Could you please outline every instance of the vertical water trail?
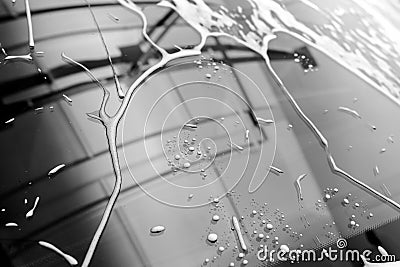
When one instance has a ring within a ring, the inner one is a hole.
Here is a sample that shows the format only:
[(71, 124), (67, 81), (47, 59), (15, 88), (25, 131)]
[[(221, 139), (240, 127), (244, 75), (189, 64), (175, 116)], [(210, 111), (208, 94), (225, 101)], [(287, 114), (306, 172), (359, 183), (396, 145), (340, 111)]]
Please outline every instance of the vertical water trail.
[(33, 34), (33, 27), (32, 23), (31, 12), (29, 2), (29, 0), (25, 0), (26, 17), (27, 17), (28, 30), (29, 46), (31, 50), (33, 50), (35, 46), (35, 44)]
[(114, 82), (116, 87), (119, 98), (121, 98), (121, 99), (125, 97), (125, 95), (123, 91), (117, 75), (116, 72), (115, 68), (112, 62), (112, 60), (103, 35), (101, 31), (100, 27), (95, 16), (90, 4), (88, 0), (85, 0), (86, 3), (88, 7), (92, 17), (95, 23), (96, 27), (101, 39), (103, 46), (105, 49), (107, 56), (109, 62), (113, 73)]

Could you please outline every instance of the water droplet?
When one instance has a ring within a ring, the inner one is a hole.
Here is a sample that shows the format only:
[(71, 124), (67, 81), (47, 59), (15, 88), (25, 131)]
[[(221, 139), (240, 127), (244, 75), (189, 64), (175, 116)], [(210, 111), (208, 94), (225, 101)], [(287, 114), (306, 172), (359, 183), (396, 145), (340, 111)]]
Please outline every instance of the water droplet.
[(206, 74), (205, 77), (209, 79), (213, 76), (210, 74)]
[(178, 160), (182, 157), (181, 156), (177, 154), (177, 156), (176, 154), (174, 158), (177, 160)]
[(212, 243), (215, 243), (216, 242), (218, 238), (217, 234), (213, 233), (211, 233), (207, 236), (207, 240)]
[(220, 217), (217, 215), (213, 215), (212, 220), (215, 221), (219, 221)]
[(270, 223), (269, 222), (266, 226), (266, 228), (269, 230), (271, 230), (275, 227)]
[(248, 260), (244, 259), (242, 263), (243, 265), (247, 265), (248, 264)]
[(226, 249), (222, 246), (220, 246), (218, 249), (219, 252), (222, 252)]
[(150, 229), (150, 233), (157, 234), (161, 233), (165, 231), (165, 227), (161, 225), (157, 225), (159, 226), (155, 226)]
[(184, 168), (188, 168), (192, 165), (188, 162), (185, 162), (183, 165)]
[(245, 254), (243, 253), (239, 253), (238, 256), (240, 258), (244, 258)]

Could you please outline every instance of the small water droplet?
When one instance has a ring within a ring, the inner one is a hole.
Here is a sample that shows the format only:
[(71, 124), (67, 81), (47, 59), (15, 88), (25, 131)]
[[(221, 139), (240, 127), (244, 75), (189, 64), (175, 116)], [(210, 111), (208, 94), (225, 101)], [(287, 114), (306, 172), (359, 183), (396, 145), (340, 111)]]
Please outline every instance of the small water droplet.
[(207, 240), (212, 243), (215, 243), (217, 241), (218, 237), (218, 235), (214, 233), (210, 233), (207, 237)]
[(213, 215), (212, 220), (215, 221), (219, 221), (220, 217), (217, 215)]

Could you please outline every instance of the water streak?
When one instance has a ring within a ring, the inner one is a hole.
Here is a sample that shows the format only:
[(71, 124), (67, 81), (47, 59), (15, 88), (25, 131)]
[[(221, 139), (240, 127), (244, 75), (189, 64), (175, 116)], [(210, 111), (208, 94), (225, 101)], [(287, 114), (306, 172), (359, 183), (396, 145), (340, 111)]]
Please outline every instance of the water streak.
[(303, 174), (299, 176), (296, 180), (294, 184), (295, 186), (298, 198), (298, 200), (299, 202), (303, 200), (302, 188), (300, 183), (307, 175), (308, 174)]
[(278, 168), (271, 165), (270, 168), (271, 171), (279, 175), (279, 174), (283, 174), (284, 172), (284, 171)]
[(26, 213), (26, 217), (27, 219), (33, 216), (34, 214), (34, 212), (37, 206), (40, 199), (39, 197), (36, 197), (33, 207)]
[(356, 111), (352, 109), (345, 107), (338, 107), (338, 111), (341, 111), (350, 115), (356, 118), (361, 119), (361, 118), (360, 114)]
[(38, 241), (39, 245), (40, 245), (53, 251), (58, 254), (62, 257), (72, 266), (77, 265), (78, 263), (78, 261), (73, 257), (65, 253), (58, 248), (52, 244), (49, 243), (45, 241)]
[(60, 170), (66, 166), (65, 164), (60, 164), (58, 165), (53, 168), (48, 172), (48, 176), (51, 176), (55, 174)]
[(25, 5), (26, 13), (28, 28), (29, 48), (33, 50), (35, 46), (35, 44), (33, 34), (33, 27), (32, 23), (31, 12), (29, 2), (29, 0), (25, 0)]
[(232, 222), (233, 226), (238, 238), (240, 246), (243, 251), (247, 251), (247, 247), (244, 240), (240, 227), (239, 222), (236, 216), (232, 216)]

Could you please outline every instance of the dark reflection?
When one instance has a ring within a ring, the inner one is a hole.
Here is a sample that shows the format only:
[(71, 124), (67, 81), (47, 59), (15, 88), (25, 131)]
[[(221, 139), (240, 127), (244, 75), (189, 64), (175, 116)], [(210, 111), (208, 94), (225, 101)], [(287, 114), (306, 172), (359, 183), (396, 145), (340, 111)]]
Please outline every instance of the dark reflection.
[[(101, 100), (100, 90), (80, 69), (63, 61), (60, 55), (65, 52), (91, 70), (107, 88), (114, 88), (113, 73), (87, 9), (84, 4), (31, 2), (36, 48), (31, 52), (27, 47), (25, 15), (22, 0), (13, 7), (3, 1), (8, 8), (0, 11), (0, 41), (5, 52), (0, 57), (0, 136), (2, 165), (0, 173), (3, 178), (0, 188), (0, 266), (63, 266), (67, 264), (62, 257), (39, 246), (37, 241), (46, 240), (74, 257), (81, 263), (111, 193), (114, 177), (103, 127), (98, 121), (87, 117), (87, 113), (96, 114)], [(173, 266), (210, 265), (206, 257), (226, 267), (231, 262), (240, 267), (244, 258), (239, 256), (239, 241), (231, 227), (231, 216), (245, 217), (241, 222), (245, 242), (257, 251), (259, 244), (269, 244), (274, 248), (287, 243), (292, 248), (314, 248), (334, 243), (339, 233), (348, 238), (349, 246), (362, 250), (382, 245), (392, 253), (400, 253), (394, 237), (398, 230), (398, 213), (363, 190), (334, 173), (312, 132), (304, 124), (272, 81), (261, 57), (243, 47), (224, 38), (209, 38), (203, 52), (203, 56), (236, 68), (254, 80), (270, 103), (277, 129), (278, 146), (273, 164), (283, 172), (273, 170), (256, 194), (248, 194), (249, 175), (216, 205), (190, 209), (174, 208), (156, 201), (146, 194), (132, 181), (127, 165), (132, 166), (147, 187), (174, 200), (180, 199), (177, 193), (162, 186), (159, 177), (142, 163), (146, 157), (137, 150), (144, 137), (136, 119), (128, 129), (132, 135), (122, 143), (122, 138), (118, 136), (118, 150), (122, 158), (122, 148), (129, 150), (132, 156), (122, 167), (124, 185), (110, 222), (103, 236), (91, 266)], [(274, 68), (304, 110), (329, 139), (330, 147), (338, 165), (378, 190), (384, 185), (389, 188), (393, 199), (398, 200), (397, 165), (398, 143), (384, 141), (392, 134), (395, 141), (400, 130), (391, 119), (396, 117), (398, 108), (359, 79), (311, 48), (285, 36), (278, 36), (268, 52)], [(159, 59), (160, 55), (143, 41), (140, 31), (141, 21), (117, 4), (104, 2), (91, 4), (110, 50), (110, 56), (123, 87), (128, 88), (136, 78)], [(198, 35), (173, 11), (152, 6), (147, 33), (170, 52), (179, 51), (177, 47), (190, 48), (198, 41)], [(251, 107), (236, 105), (249, 129), (259, 126), (253, 109), (258, 113), (267, 109), (261, 99), (250, 90), (250, 83), (233, 71), (232, 85)], [(238, 170), (230, 174), (232, 179), (242, 171), (238, 166), (245, 160), (243, 151), (251, 149), (249, 169), (254, 169), (257, 163), (254, 159), (262, 145), (270, 144), (271, 138), (268, 128), (263, 129), (258, 139), (251, 136), (248, 146), (237, 142), (232, 164)], [(161, 175), (181, 185), (191, 185), (194, 177), (177, 174), (167, 166), (159, 146), (153, 145), (150, 151), (154, 163), (162, 169)], [(198, 176), (196, 182), (206, 182), (222, 174), (232, 145), (220, 139), (221, 150), (216, 154), (209, 176)], [(177, 85), (181, 79), (199, 78), (186, 69), (168, 72), (146, 89), (153, 95), (158, 88)], [(303, 185), (305, 203), (302, 208), (298, 202), (293, 182), (303, 172), (311, 173)], [(348, 106), (357, 110), (365, 120), (356, 120), (337, 111), (338, 106)], [(152, 143), (161, 137), (160, 126), (156, 121), (145, 138)], [(168, 226), (168, 231), (148, 234), (149, 225), (162, 224)], [(175, 98), (164, 106), (179, 104), (188, 97), (182, 89)], [(217, 245), (206, 240), (209, 229), (220, 233)], [(5, 60), (7, 55), (26, 55), (30, 52), (33, 60)], [(234, 116), (215, 108), (215, 118), (224, 117), (226, 124)], [(202, 196), (186, 194), (182, 197), (189, 206)], [(324, 191), (336, 187), (340, 190), (333, 198), (326, 199)], [(49, 170), (60, 164), (67, 165), (54, 176), (48, 177)], [(243, 256), (254, 266), (259, 263), (253, 252)], [(188, 105), (180, 115), (186, 118), (197, 109)], [(326, 264), (343, 266), (341, 262), (306, 263), (301, 261), (300, 265)], [(39, 195), (40, 200), (32, 216), (26, 216)], [(174, 134), (179, 129), (177, 124), (172, 124), (165, 134)], [(202, 195), (211, 199), (216, 196), (216, 191), (209, 190)], [(270, 219), (275, 228), (269, 229), (260, 221)], [(217, 139), (219, 132), (208, 127), (209, 136)], [(121, 103), (117, 99), (109, 108), (112, 112)], [(151, 104), (150, 99), (140, 99), (137, 104)], [(225, 191), (228, 184), (220, 182), (218, 190)], [(244, 131), (237, 130), (237, 136), (244, 140)], [(138, 5), (155, 4), (151, 1), (140, 1)], [(193, 129), (185, 129), (189, 136), (197, 132)], [(138, 112), (133, 115), (139, 118), (148, 115)], [(218, 91), (209, 90), (211, 96), (217, 97)], [(212, 220), (213, 214), (219, 214), (219, 221)], [(379, 177), (372, 169), (379, 165)], [(254, 231), (271, 237), (260, 238)], [(208, 125), (206, 121), (199, 121), (199, 127)], [(204, 105), (202, 109), (211, 110), (212, 105)], [(218, 251), (218, 246), (225, 246), (225, 252)], [(270, 164), (260, 162), (267, 171)], [(351, 224), (353, 214), (358, 227)], [(348, 262), (349, 267), (362, 265)], [(279, 244), (275, 244), (274, 237), (279, 237)], [(5, 226), (14, 222), (18, 227)], [(252, 214), (253, 208), (260, 213)]]

